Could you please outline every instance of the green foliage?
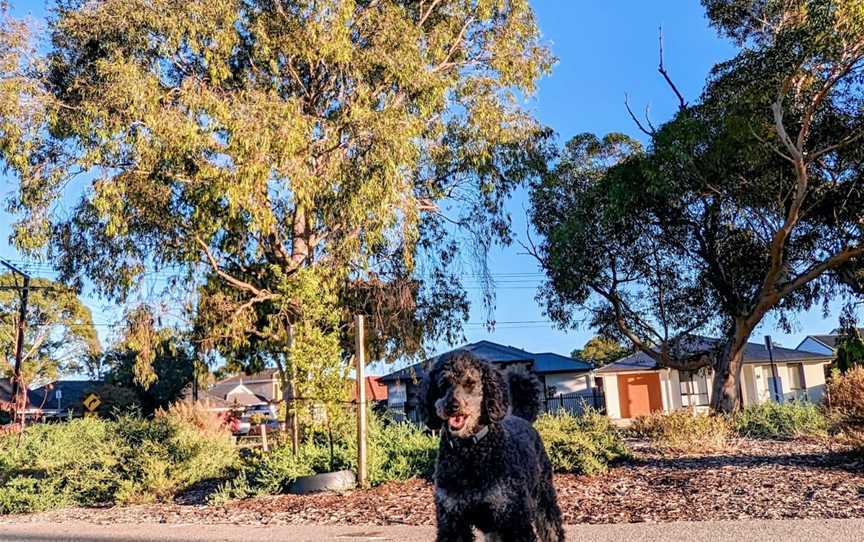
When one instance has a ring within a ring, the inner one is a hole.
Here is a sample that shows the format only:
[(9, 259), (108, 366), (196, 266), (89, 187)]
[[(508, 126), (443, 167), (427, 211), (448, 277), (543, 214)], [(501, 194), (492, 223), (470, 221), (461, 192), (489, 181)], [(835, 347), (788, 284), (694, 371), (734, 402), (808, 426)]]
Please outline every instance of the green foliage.
[(182, 395), (183, 390), (192, 383), (195, 366), (195, 355), (189, 343), (181, 336), (170, 330), (151, 330), (152, 336), (145, 339), (129, 340), (129, 334), (104, 355), (102, 365), (109, 370), (104, 378), (109, 385), (126, 390), (134, 395), (144, 414), (149, 416), (160, 409), (166, 409)]
[(835, 363), (840, 372), (844, 373), (856, 367), (864, 367), (864, 340), (861, 329), (853, 327), (849, 329), (845, 329), (843, 335), (837, 340), (836, 358)]
[[(7, 18), (0, 31), (0, 159), (20, 182), (10, 207), (21, 216), (15, 231), (15, 244), (27, 253), (49, 248), (65, 279), (77, 284), (88, 278), (99, 293), (123, 301), (140, 288), (142, 275), (153, 269), (198, 288), (189, 309), (199, 341), (248, 371), (277, 365), (297, 383), (301, 395), (319, 396), (333, 391), (346, 372), (344, 346), (351, 338), (350, 314), (370, 314), (369, 332), (377, 358), (417, 353), (426, 338), (459, 338), (468, 307), (459, 259), (469, 250), (483, 260), (494, 243), (509, 243), (509, 218), (503, 206), (513, 189), (545, 168), (548, 135), (520, 104), (555, 61), (543, 43), (528, 0), (405, 2), (400, 0), (358, 1), (117, 0), (97, 3), (60, 2), (48, 24), (49, 44), (36, 49), (22, 24)], [(83, 184), (74, 208), (61, 214), (53, 211), (71, 177)]]
[(629, 354), (631, 351), (615, 340), (600, 336), (595, 336), (588, 341), (581, 349), (577, 349), (572, 352), (572, 357), (592, 362), (597, 367), (601, 367), (617, 360)]
[(535, 426), (543, 441), (554, 471), (575, 473), (591, 475), (605, 472), (611, 462), (630, 457), (630, 452), (623, 439), (621, 432), (614, 426), (609, 418), (593, 410), (589, 410), (585, 413), (577, 416), (561, 411), (554, 414), (544, 414), (536, 421)]
[(827, 434), (829, 424), (826, 415), (820, 407), (812, 403), (801, 401), (790, 401), (782, 403), (767, 401), (762, 403), (748, 407), (736, 413), (733, 419), (736, 432), (742, 436), (769, 439), (790, 439), (805, 436), (823, 436)]
[(72, 505), (89, 506), (168, 499), (180, 490), (201, 480), (222, 476), (235, 461), (235, 452), (228, 432), (208, 433), (191, 424), (167, 416), (150, 421), (126, 416), (113, 421), (92, 418), (78, 419), (66, 423), (39, 424), (28, 427), (21, 436), (10, 434), (0, 437), (0, 514), (31, 512)]
[(732, 434), (732, 428), (727, 417), (719, 415), (703, 415), (684, 410), (679, 410), (669, 414), (657, 412), (635, 419), (629, 430), (633, 434), (642, 438), (649, 438), (657, 448), (678, 452), (691, 453), (713, 452), (726, 449), (729, 445)]
[(115, 418), (127, 414), (141, 413), (141, 404), (138, 395), (131, 389), (111, 384), (104, 384), (91, 391), (97, 394), (101, 401), (97, 411), (100, 417), (107, 418)]
[[(334, 431), (333, 453), (331, 457), (329, 433), (325, 430), (308, 431), (295, 458), (289, 444), (284, 444), (267, 453), (255, 449), (243, 458), (240, 470), (236, 477), (222, 484), (218, 490), (211, 498), (211, 502), (220, 503), (233, 499), (259, 495), (285, 492), (297, 477), (346, 469), (356, 469), (356, 430), (347, 425), (340, 431)], [(367, 450), (369, 480), (374, 485), (396, 480), (405, 480), (417, 477), (432, 477), (439, 439), (426, 433), (419, 426), (406, 422), (395, 423), (376, 413), (370, 413), (369, 418)]]
[[(30, 281), (33, 288), (29, 291), (22, 369), (22, 377), (27, 384), (50, 381), (68, 373), (90, 370), (89, 360), (100, 353), (100, 346), (90, 311), (80, 300), (75, 292), (64, 285), (47, 279), (35, 278)], [(17, 327), (20, 307), (19, 288), (23, 280), (12, 273), (0, 274), (0, 324), (4, 329), (13, 330)], [(13, 332), (0, 334), (0, 375), (11, 376), (17, 335)]]
[[(604, 336), (624, 338), (665, 366), (680, 368), (711, 364), (721, 385), (712, 396), (712, 406), (729, 413), (739, 406), (740, 354), (747, 340), (765, 316), (771, 313), (786, 330), (799, 312), (840, 297), (863, 292), (857, 279), (864, 268), (864, 192), (860, 188), (864, 148), (856, 143), (864, 134), (864, 95), (857, 90), (864, 57), (862, 1), (809, 0), (805, 1), (704, 0), (711, 24), (741, 45), (735, 57), (714, 67), (702, 95), (689, 104), (682, 98), (678, 112), (667, 122), (646, 128), (651, 142), (645, 150), (629, 136), (580, 134), (567, 143), (553, 171), (532, 186), (531, 220), (542, 237), (536, 251), (549, 278), (540, 296), (550, 317), (564, 325), (578, 325), (588, 309), (594, 327)], [(726, 340), (694, 349), (678, 348), (689, 334), (721, 336)]]

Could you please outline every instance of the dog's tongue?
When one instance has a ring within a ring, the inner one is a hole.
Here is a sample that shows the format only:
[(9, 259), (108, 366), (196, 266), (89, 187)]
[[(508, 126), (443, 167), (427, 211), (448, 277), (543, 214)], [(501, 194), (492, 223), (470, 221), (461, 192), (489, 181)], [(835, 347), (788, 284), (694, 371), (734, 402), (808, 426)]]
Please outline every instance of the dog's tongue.
[(453, 416), (448, 418), (448, 422), (451, 429), (458, 430), (464, 426), (465, 422), (465, 416)]

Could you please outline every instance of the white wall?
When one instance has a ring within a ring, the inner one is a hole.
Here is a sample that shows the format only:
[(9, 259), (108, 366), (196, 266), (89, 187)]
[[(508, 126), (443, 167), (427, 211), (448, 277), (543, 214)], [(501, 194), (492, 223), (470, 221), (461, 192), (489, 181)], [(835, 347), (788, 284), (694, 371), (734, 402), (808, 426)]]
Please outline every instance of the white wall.
[(547, 374), (544, 376), (547, 389), (555, 387), (555, 395), (575, 393), (590, 393), (590, 385), (589, 381), (591, 377), (588, 373), (561, 373)]
[(806, 363), (803, 365), (804, 373), (805, 385), (807, 389), (808, 396), (810, 401), (816, 403), (821, 402), (825, 393), (825, 368), (828, 363)]
[(613, 419), (621, 419), (620, 400), (618, 390), (618, 385), (617, 374), (608, 374), (602, 376), (603, 380), (603, 388), (605, 399), (607, 416)]

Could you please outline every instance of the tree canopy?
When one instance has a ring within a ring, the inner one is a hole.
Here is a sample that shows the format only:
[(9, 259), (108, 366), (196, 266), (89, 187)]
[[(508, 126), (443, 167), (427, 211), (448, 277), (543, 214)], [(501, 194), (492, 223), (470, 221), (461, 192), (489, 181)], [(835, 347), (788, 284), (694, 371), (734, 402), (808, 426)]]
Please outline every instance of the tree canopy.
[[(44, 278), (32, 278), (28, 299), (21, 371), (21, 377), (25, 386), (48, 382), (63, 375), (85, 370), (89, 359), (100, 353), (100, 345), (90, 311), (73, 291), (63, 285)], [(3, 353), (0, 367), (4, 376), (11, 377), (14, 370), (22, 279), (10, 273), (0, 275), (0, 347)]]
[[(217, 350), (249, 369), (266, 363), (296, 369), (300, 384), (344, 374), (352, 311), (371, 315), (372, 344), (380, 358), (418, 350), (426, 338), (458, 339), (468, 309), (460, 282), (466, 252), (483, 257), (493, 242), (509, 242), (509, 219), (502, 205), (510, 191), (544, 165), (546, 133), (519, 104), (554, 61), (542, 42), (528, 0), (417, 1), (381, 0), (189, 0), (59, 0), (49, 24), (50, 42), (41, 56), (22, 25), (6, 16), (0, 36), (0, 148), (6, 169), (17, 174), (21, 186), (10, 207), (21, 215), (14, 239), (23, 251), (47, 250), (69, 283), (79, 286), (86, 276), (101, 294), (125, 301), (148, 270), (171, 276), (169, 287), (194, 285), (198, 289), (190, 308), (198, 345)], [(77, 200), (69, 213), (56, 212), (55, 201), (71, 192)]]
[[(713, 69), (701, 98), (689, 105), (680, 97), (680, 111), (669, 121), (659, 127), (639, 123), (651, 142), (646, 149), (629, 137), (615, 133), (602, 138), (586, 133), (569, 141), (554, 172), (532, 189), (532, 220), (543, 237), (535, 252), (549, 275), (541, 297), (551, 317), (567, 326), (586, 308), (595, 326), (607, 335), (624, 338), (665, 366), (691, 369), (711, 365), (715, 372), (712, 406), (725, 411), (736, 409), (744, 344), (767, 315), (790, 327), (796, 313), (838, 297), (854, 296), (864, 263), (864, 188), (860, 139), (864, 133), (864, 95), (861, 90), (864, 62), (864, 3), (821, 0), (782, 2), (747, 0), (704, 0), (711, 24), (741, 46), (738, 55)], [(694, 334), (720, 335), (717, 347), (692, 348)]]
[(615, 340), (600, 336), (595, 336), (590, 339), (582, 348), (573, 350), (572, 357), (584, 360), (589, 361), (597, 367), (601, 367), (617, 360), (631, 353), (632, 351)]

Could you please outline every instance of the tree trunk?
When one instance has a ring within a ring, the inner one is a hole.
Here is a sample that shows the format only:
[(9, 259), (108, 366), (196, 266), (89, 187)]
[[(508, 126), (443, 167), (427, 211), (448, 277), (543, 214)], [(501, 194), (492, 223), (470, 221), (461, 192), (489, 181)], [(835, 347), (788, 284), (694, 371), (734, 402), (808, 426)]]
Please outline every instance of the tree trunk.
[(732, 413), (741, 407), (740, 388), (740, 381), (743, 364), (744, 349), (750, 333), (736, 327), (734, 334), (727, 342), (719, 354), (714, 367), (714, 375), (712, 387), (711, 407), (714, 412), (723, 413)]

